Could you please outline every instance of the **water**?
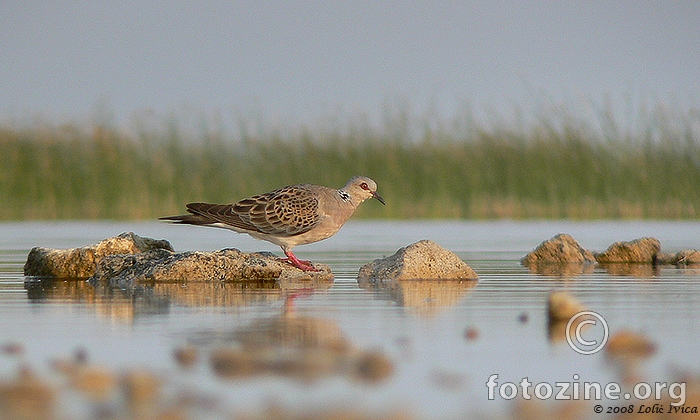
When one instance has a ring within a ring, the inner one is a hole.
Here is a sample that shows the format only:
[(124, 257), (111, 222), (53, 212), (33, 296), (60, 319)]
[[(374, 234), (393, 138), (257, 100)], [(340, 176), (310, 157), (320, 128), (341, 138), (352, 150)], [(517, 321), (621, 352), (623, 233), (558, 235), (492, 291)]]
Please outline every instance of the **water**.
[[(395, 368), (388, 378), (378, 381), (359, 381), (343, 372), (302, 379), (274, 371), (230, 380), (214, 375), (207, 362), (207, 349), (227, 344), (236, 333), (281, 318), (290, 293), (273, 287), (254, 289), (237, 286), (157, 285), (138, 296), (126, 291), (96, 290), (82, 282), (60, 282), (33, 287), (26, 284), (21, 269), (31, 246), (62, 248), (84, 246), (125, 231), (170, 240), (176, 251), (207, 250), (235, 247), (245, 251), (280, 251), (272, 245), (223, 230), (147, 222), (28, 222), (0, 224), (0, 343), (21, 343), (25, 351), (18, 362), (16, 356), (0, 355), (0, 381), (10, 379), (21, 363), (52, 379), (56, 377), (49, 363), (84, 349), (91, 362), (119, 372), (140, 367), (158, 373), (172, 395), (185, 392), (200, 396), (210, 418), (224, 418), (274, 407), (290, 410), (352, 409), (369, 414), (405, 413), (418, 418), (460, 418), (466, 415), (507, 416), (514, 406), (497, 394), (489, 401), (486, 382), (495, 373), (500, 383), (577, 381), (620, 382), (621, 369), (602, 353), (587, 356), (576, 353), (564, 342), (552, 343), (548, 337), (546, 303), (550, 290), (565, 290), (605, 318), (612, 333), (627, 328), (647, 335), (656, 345), (656, 353), (640, 365), (636, 375), (647, 382), (676, 380), (681, 372), (697, 373), (700, 340), (696, 339), (700, 321), (700, 269), (667, 267), (639, 272), (635, 275), (611, 274), (600, 267), (579, 276), (549, 276), (530, 272), (517, 261), (541, 242), (559, 233), (569, 233), (585, 248), (600, 252), (613, 242), (651, 236), (660, 239), (664, 253), (700, 248), (700, 222), (687, 222), (449, 221), (411, 222), (361, 221), (348, 223), (333, 239), (295, 249), (298, 257), (329, 264), (336, 277), (333, 285), (300, 293), (293, 301), (293, 316), (337, 328), (358, 351), (376, 351), (387, 357)], [(479, 275), (479, 284), (427, 282), (403, 285), (401, 290), (367, 290), (359, 287), (356, 278), (359, 266), (421, 239), (430, 239), (460, 255)], [(172, 350), (187, 343), (199, 348), (201, 360), (191, 372), (177, 369)], [(89, 404), (63, 391), (59, 409), (76, 418), (94, 418)], [(603, 406), (623, 404), (613, 401), (602, 401)]]

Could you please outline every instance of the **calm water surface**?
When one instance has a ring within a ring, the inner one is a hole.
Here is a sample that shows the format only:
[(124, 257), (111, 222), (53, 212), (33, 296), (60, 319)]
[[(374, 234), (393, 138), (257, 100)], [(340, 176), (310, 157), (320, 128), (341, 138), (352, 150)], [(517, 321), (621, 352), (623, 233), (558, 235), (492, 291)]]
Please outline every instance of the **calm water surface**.
[[(614, 275), (599, 267), (580, 275), (549, 276), (530, 272), (517, 261), (543, 241), (558, 233), (569, 233), (585, 248), (600, 252), (616, 241), (652, 236), (659, 239), (665, 252), (700, 248), (700, 222), (573, 222), (561, 221), (511, 222), (432, 221), (426, 222), (359, 221), (350, 223), (331, 239), (295, 249), (300, 258), (330, 264), (336, 281), (320, 290), (304, 291), (294, 301), (294, 315), (334, 324), (357, 349), (382, 351), (393, 363), (395, 370), (388, 379), (368, 384), (338, 373), (308, 381), (274, 373), (229, 381), (213, 375), (204, 359), (192, 372), (179, 371), (172, 357), (173, 349), (186, 343), (204, 347), (216, 346), (241, 329), (255, 328), (256, 323), (281, 316), (288, 293), (276, 289), (236, 290), (228, 285), (203, 289), (189, 285), (155, 286), (147, 297), (93, 290), (82, 281), (33, 287), (25, 282), (21, 269), (32, 246), (63, 248), (84, 246), (128, 230), (142, 236), (169, 239), (176, 251), (207, 250), (235, 247), (245, 251), (269, 250), (279, 254), (275, 246), (224, 230), (139, 222), (29, 222), (0, 224), (0, 343), (21, 343), (25, 349), (21, 362), (50, 375), (49, 361), (85, 348), (91, 361), (117, 370), (142, 367), (159, 373), (170, 380), (176, 392), (183, 389), (212, 398), (216, 407), (211, 418), (227, 418), (234, 412), (259, 410), (271, 404), (291, 409), (314, 407), (351, 407), (370, 413), (404, 412), (419, 418), (461, 418), (474, 413), (494, 417), (508, 414), (514, 405), (498, 396), (492, 401), (487, 398), (486, 380), (497, 373), (499, 382), (557, 382), (574, 380), (605, 383), (620, 380), (620, 370), (601, 353), (586, 356), (576, 353), (563, 342), (551, 342), (548, 337), (546, 307), (548, 293), (554, 289), (571, 292), (589, 309), (604, 315), (612, 333), (625, 328), (644, 333), (657, 345), (657, 352), (640, 366), (638, 375), (647, 382), (673, 380), (682, 372), (697, 373), (700, 350), (700, 269), (668, 267)], [(430, 239), (460, 255), (479, 275), (478, 285), (456, 283), (445, 286), (430, 281), (390, 290), (367, 290), (359, 287), (356, 278), (359, 266), (421, 239)], [(0, 355), (0, 376), (11, 377), (18, 364), (16, 357)], [(92, 413), (67, 406), (61, 409), (77, 418), (90, 418)]]

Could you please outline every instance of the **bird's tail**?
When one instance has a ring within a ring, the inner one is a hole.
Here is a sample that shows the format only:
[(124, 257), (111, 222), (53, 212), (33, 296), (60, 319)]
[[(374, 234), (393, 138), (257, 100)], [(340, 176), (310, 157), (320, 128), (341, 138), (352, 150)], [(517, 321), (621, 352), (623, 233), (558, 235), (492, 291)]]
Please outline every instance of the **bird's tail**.
[(203, 214), (196, 212), (191, 206), (196, 208), (198, 204), (200, 205), (205, 203), (191, 203), (187, 205), (190, 214), (173, 216), (160, 217), (158, 220), (170, 221), (174, 223), (182, 224), (199, 225), (209, 225), (217, 221)]
[(180, 224), (203, 225), (207, 225), (215, 222), (210, 219), (203, 217), (199, 215), (187, 214), (189, 215), (184, 215), (161, 217), (157, 220), (169, 221)]

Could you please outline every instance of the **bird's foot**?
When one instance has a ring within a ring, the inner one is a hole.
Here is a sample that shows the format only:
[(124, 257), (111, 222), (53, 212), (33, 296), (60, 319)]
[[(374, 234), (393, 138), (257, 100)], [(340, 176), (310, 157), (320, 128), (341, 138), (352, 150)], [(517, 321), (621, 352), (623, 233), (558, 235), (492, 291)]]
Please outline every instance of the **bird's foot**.
[(306, 260), (301, 260), (296, 257), (291, 251), (285, 251), (286, 258), (281, 259), (281, 261), (287, 262), (296, 267), (304, 271), (320, 271), (314, 267), (310, 261)]
[(298, 268), (304, 271), (308, 271), (315, 272), (319, 271), (318, 269), (313, 266), (310, 262), (299, 260), (295, 261), (289, 258), (284, 258), (279, 261), (281, 261), (286, 262), (297, 268)]

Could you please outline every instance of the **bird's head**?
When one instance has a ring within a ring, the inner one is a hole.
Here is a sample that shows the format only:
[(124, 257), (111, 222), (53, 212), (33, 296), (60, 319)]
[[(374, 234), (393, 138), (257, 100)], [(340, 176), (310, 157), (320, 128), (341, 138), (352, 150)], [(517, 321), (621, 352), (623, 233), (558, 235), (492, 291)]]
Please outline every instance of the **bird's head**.
[(375, 198), (385, 206), (385, 202), (383, 198), (377, 194), (377, 185), (375, 181), (365, 176), (355, 176), (349, 180), (343, 189), (346, 192), (353, 198), (353, 201), (362, 202), (370, 198)]

